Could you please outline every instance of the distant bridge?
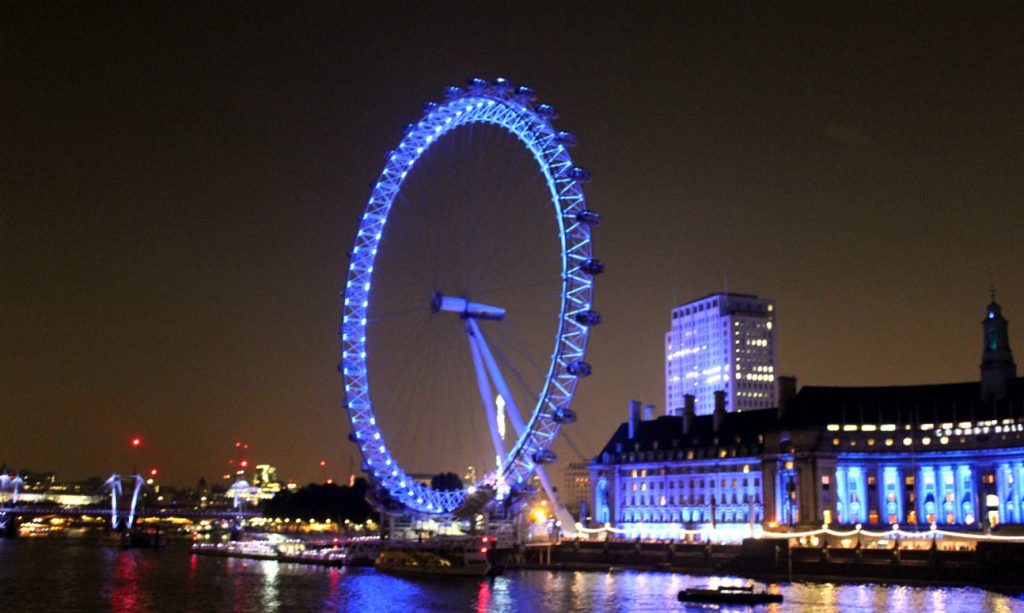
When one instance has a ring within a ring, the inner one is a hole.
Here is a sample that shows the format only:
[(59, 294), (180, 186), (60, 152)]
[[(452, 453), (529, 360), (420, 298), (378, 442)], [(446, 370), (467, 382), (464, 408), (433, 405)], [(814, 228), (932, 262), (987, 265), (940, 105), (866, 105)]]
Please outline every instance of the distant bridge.
[[(110, 506), (106, 508), (87, 506), (24, 506), (23, 500), (19, 506), (19, 486), (23, 483), (22, 479), (5, 475), (0, 476), (0, 529), (8, 533), (16, 529), (17, 521), (10, 521), (15, 517), (29, 515), (34, 516), (59, 515), (96, 515), (109, 517), (112, 530), (131, 530), (136, 519), (143, 517), (158, 518), (183, 517), (197, 519), (213, 518), (230, 519), (239, 527), (245, 518), (260, 515), (244, 509), (244, 500), (236, 497), (234, 507), (210, 509), (184, 509), (164, 507), (144, 510), (137, 506), (144, 482), (143, 476), (136, 474), (126, 478), (114, 473), (103, 485), (110, 494)], [(131, 493), (130, 497), (125, 497), (123, 483), (127, 483)], [(249, 487), (243, 480), (231, 487)]]
[[(135, 518), (162, 518), (179, 517), (200, 519), (209, 518), (216, 518), (231, 519), (241, 517), (252, 517), (261, 516), (258, 512), (238, 510), (227, 508), (205, 509), (162, 508), (136, 511)], [(50, 507), (26, 506), (24, 507), (6, 507), (0, 508), (0, 512), (11, 516), (82, 515), (111, 516), (115, 511), (109, 508), (81, 507), (70, 507), (62, 506)]]

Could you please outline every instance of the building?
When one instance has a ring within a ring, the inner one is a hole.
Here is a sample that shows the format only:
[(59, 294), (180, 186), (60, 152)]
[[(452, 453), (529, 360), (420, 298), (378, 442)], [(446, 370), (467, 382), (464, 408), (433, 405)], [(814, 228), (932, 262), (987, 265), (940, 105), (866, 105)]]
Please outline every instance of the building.
[(685, 395), (682, 414), (642, 420), (638, 402), (631, 404), (628, 422), (621, 424), (590, 466), (594, 520), (637, 536), (672, 537), (683, 529), (714, 528), (719, 535), (746, 534), (763, 524), (820, 527), (822, 523), (927, 529), (933, 524), (967, 530), (1000, 529), (1006, 524), (1024, 524), (1024, 378), (1018, 378), (1009, 347), (1006, 322), (993, 299), (982, 325), (985, 342), (979, 382), (889, 387), (804, 387), (793, 396), (784, 396), (775, 410), (728, 413), (724, 389), (716, 391), (712, 415), (697, 415), (694, 395)]
[(590, 475), (588, 464), (584, 462), (569, 463), (563, 474), (563, 487), (559, 494), (560, 501), (574, 516), (582, 520), (584, 502), (589, 506), (590, 490)]
[(268, 500), (274, 497), (282, 488), (277, 476), (277, 468), (268, 464), (262, 464), (254, 466), (253, 479), (253, 487), (258, 489), (259, 499)]
[(680, 416), (684, 403), (684, 395), (694, 395), (697, 415), (710, 414), (714, 407), (714, 391), (725, 391), (726, 411), (731, 412), (776, 407), (778, 399), (775, 375), (774, 302), (754, 295), (726, 293), (716, 293), (672, 309), (671, 329), (665, 336), (666, 414)]

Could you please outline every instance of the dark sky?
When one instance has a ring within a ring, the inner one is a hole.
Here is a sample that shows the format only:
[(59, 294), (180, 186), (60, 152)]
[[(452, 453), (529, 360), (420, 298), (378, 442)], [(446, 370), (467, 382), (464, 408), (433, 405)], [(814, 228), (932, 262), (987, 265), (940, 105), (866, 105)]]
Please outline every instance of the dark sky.
[[(236, 439), (251, 443), (250, 459), (274, 464), (297, 481), (340, 475), (351, 454), (337, 363), (337, 333), (346, 258), (370, 187), (405, 123), (419, 118), (422, 101), (441, 98), (444, 86), (477, 74), (527, 84), (562, 111), (556, 125), (579, 135), (573, 159), (593, 172), (587, 201), (604, 216), (594, 245), (608, 267), (595, 296), (606, 322), (594, 333), (589, 357), (596, 374), (580, 386), (573, 439), (587, 456), (594, 453), (624, 417), (628, 399), (664, 404), (662, 343), (671, 306), (725, 287), (777, 300), (779, 368), (809, 385), (879, 385), (959, 381), (977, 378), (983, 312), (992, 283), (1011, 323), (1011, 345), (1024, 353), (1024, 9), (1014, 3), (339, 3), (6, 3), (0, 5), (0, 454), (12, 468), (52, 469), (68, 479), (129, 469), (133, 461), (161, 467), (172, 484), (220, 476)], [(136, 433), (147, 440), (135, 458), (126, 443)], [(555, 450), (570, 461), (575, 454), (560, 441)]]

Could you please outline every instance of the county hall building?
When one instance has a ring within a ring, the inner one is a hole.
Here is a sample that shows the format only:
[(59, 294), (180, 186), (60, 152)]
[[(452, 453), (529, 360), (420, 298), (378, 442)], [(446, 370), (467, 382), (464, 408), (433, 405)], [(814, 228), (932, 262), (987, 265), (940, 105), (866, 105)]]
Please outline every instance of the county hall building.
[[(978, 382), (889, 387), (802, 387), (797, 394), (795, 378), (779, 378), (777, 391), (758, 387), (758, 393), (778, 394), (777, 406), (767, 409), (730, 411), (729, 402), (739, 388), (714, 390), (709, 413), (700, 415), (694, 393), (683, 393), (681, 405), (656, 418), (633, 401), (628, 416), (590, 465), (593, 523), (611, 526), (633, 536), (672, 538), (684, 530), (714, 527), (721, 536), (765, 525), (843, 525), (928, 527), (932, 524), (970, 530), (995, 529), (1024, 522), (1024, 378), (1018, 378), (1009, 344), (1008, 325), (993, 297), (982, 323), (984, 345)], [(748, 297), (745, 328), (770, 323), (773, 303)], [(705, 319), (713, 329), (699, 334), (707, 338), (722, 331), (720, 313)], [(670, 332), (666, 358), (681, 359)], [(724, 362), (717, 373), (738, 374), (734, 363)], [(774, 364), (761, 364), (751, 373), (774, 372)], [(744, 332), (750, 340), (773, 339)], [(765, 351), (753, 355), (763, 360)], [(719, 355), (739, 354), (722, 350)]]

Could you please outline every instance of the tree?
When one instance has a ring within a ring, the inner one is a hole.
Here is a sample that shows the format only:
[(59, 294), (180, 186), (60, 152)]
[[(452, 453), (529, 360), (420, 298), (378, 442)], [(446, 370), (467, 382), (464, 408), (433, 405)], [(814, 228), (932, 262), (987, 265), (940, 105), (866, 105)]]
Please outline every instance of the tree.
[(461, 490), (463, 486), (461, 479), (455, 474), (450, 472), (437, 474), (431, 478), (431, 488), (440, 491), (450, 491)]
[(349, 520), (354, 523), (363, 523), (371, 517), (376, 518), (376, 514), (366, 499), (368, 482), (361, 478), (356, 480), (352, 487), (332, 484), (310, 484), (293, 492), (281, 491), (265, 504), (264, 515), (268, 517), (296, 518), (311, 518), (324, 521), (332, 520), (337, 521)]

